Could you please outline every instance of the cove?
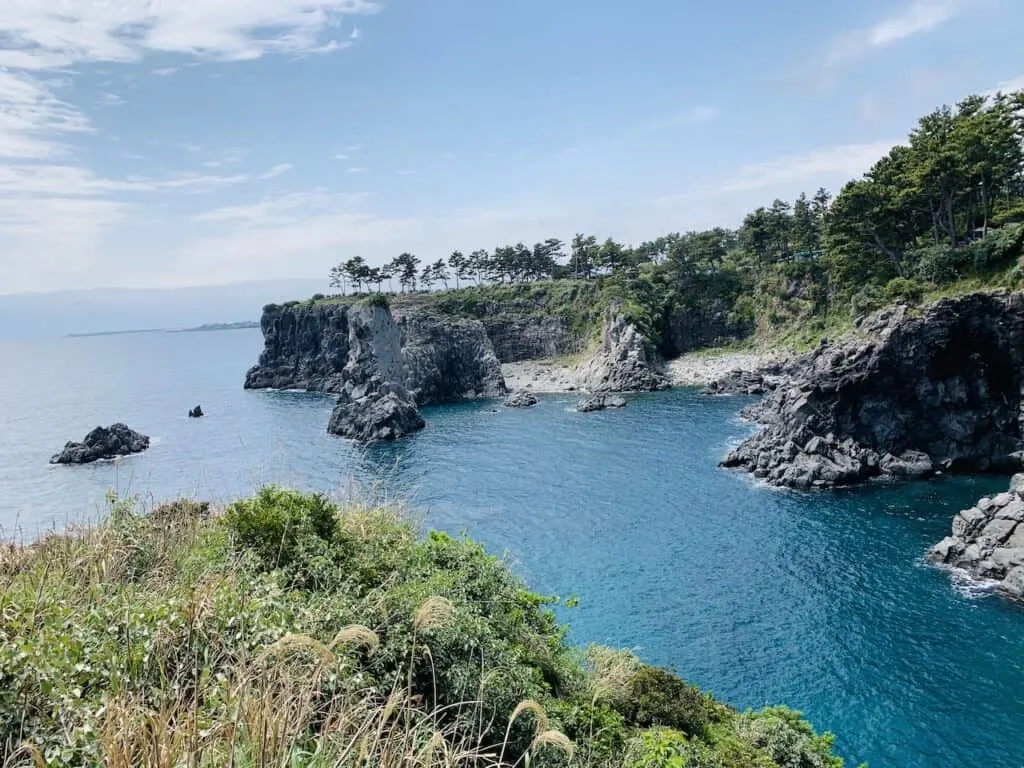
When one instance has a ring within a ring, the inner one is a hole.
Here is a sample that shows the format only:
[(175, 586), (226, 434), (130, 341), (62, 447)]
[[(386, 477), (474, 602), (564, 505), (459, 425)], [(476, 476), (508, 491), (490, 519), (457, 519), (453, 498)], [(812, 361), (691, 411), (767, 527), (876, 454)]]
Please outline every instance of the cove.
[[(772, 490), (715, 465), (728, 448), (750, 432), (736, 415), (749, 398), (707, 398), (690, 389), (637, 397), (624, 410), (581, 415), (572, 410), (578, 397), (545, 396), (534, 409), (512, 410), (481, 402), (423, 409), (428, 429), (400, 443), (363, 450), (325, 434), (331, 399), (300, 393), (242, 391), (240, 381), (262, 343), (257, 331), (83, 339), (3, 346), (8, 368), (0, 375), (0, 414), (6, 439), (0, 447), (0, 522), (6, 534), (58, 527), (99, 512), (106, 489), (115, 485), (147, 503), (185, 493), (224, 502), (267, 481), (344, 494), (349, 478), (407, 501), (429, 525), (478, 537), (494, 552), (507, 550), (514, 566), (537, 591), (581, 597), (579, 607), (561, 610), (574, 642), (630, 646), (650, 662), (673, 666), (684, 676), (738, 707), (783, 703), (802, 710), (817, 728), (836, 732), (840, 752), (855, 765), (955, 768), (1024, 763), (1024, 632), (1024, 611), (1004, 601), (958, 591), (945, 574), (921, 563), (926, 548), (944, 536), (956, 511), (1007, 485), (1003, 477), (961, 477), (815, 493)], [(64, 440), (119, 418), (154, 437), (153, 448), (114, 467), (49, 468), (45, 460)], [(202, 401), (206, 418), (189, 421), (186, 409)]]

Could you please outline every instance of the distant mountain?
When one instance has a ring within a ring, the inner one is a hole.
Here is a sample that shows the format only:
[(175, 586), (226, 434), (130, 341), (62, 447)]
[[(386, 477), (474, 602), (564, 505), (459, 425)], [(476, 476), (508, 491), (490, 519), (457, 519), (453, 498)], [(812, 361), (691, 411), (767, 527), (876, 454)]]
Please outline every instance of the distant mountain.
[(257, 281), (228, 285), (170, 289), (100, 289), (44, 293), (0, 295), (0, 339), (62, 337), (73, 335), (120, 332), (138, 329), (190, 329), (202, 326), (236, 325), (241, 322), (256, 323), (265, 304), (305, 298), (326, 289), (325, 280), (293, 279), (274, 281)]

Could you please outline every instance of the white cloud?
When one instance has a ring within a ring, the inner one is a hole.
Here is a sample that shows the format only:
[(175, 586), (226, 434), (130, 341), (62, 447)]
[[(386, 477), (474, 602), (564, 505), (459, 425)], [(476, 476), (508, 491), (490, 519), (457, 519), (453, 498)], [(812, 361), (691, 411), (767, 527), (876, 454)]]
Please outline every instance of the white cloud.
[(65, 134), (90, 130), (88, 121), (80, 111), (58, 98), (50, 86), (30, 75), (0, 70), (0, 158), (41, 159), (63, 154), (67, 149), (58, 140)]
[(796, 182), (806, 182), (813, 188), (836, 179), (848, 180), (859, 176), (868, 170), (898, 142), (894, 141), (878, 141), (868, 143), (839, 145), (813, 151), (800, 155), (790, 155), (773, 160), (741, 167), (736, 174), (721, 181), (662, 199), (662, 202), (683, 200), (711, 196), (723, 196), (749, 191), (784, 187)]
[(346, 173), (353, 174), (362, 173), (366, 171), (366, 168), (362, 167), (353, 167), (346, 169)]
[(165, 77), (170, 76), (175, 74), (179, 71), (179, 67), (162, 67), (162, 68), (153, 69), (152, 73), (158, 76)]
[(111, 93), (106, 93), (101, 96), (100, 101), (103, 104), (110, 106), (119, 106), (124, 104), (125, 100), (119, 95)]
[(984, 95), (991, 97), (995, 96), (998, 92), (1009, 93), (1024, 90), (1024, 73), (1014, 78), (1002, 81), (997, 84), (995, 88), (985, 92)]
[(276, 165), (268, 171), (259, 176), (259, 180), (269, 180), (281, 175), (293, 169), (293, 165), (289, 163), (283, 163)]
[(6, 65), (34, 69), (50, 68), (70, 62), (104, 61), (119, 62), (138, 60), (148, 52), (182, 53), (226, 60), (255, 59), (269, 53), (305, 53), (324, 46), (321, 36), (345, 15), (363, 15), (379, 11), (379, 4), (370, 0), (180, 0), (156, 3), (151, 0), (121, 0), (117, 2), (54, 2), (50, 0), (25, 0), (6, 4), (0, 19), (0, 35), (4, 36)]
[(829, 52), (829, 61), (834, 64), (858, 58), (916, 35), (928, 32), (952, 20), (967, 8), (965, 0), (913, 0), (911, 4), (870, 27), (841, 36), (834, 41)]

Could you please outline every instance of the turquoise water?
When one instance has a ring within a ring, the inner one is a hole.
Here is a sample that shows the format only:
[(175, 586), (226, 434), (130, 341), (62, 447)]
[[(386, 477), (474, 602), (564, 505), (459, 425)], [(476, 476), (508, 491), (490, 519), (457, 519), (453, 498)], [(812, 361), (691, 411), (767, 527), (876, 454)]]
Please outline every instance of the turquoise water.
[[(960, 478), (823, 494), (799, 494), (767, 489), (715, 466), (718, 458), (750, 429), (735, 418), (743, 398), (705, 398), (686, 390), (637, 398), (621, 411), (582, 415), (569, 410), (576, 398), (548, 396), (537, 409), (491, 411), (493, 404), (468, 404), (427, 410), (428, 429), (412, 439), (363, 451), (325, 434), (330, 400), (300, 393), (244, 392), (240, 382), (262, 345), (257, 331), (106, 337), (0, 345), (0, 524), (7, 536), (28, 536), (99, 514), (108, 487), (152, 501), (185, 493), (223, 501), (271, 481), (344, 494), (350, 478), (376, 483), (423, 509), (428, 524), (481, 539), (495, 552), (507, 550), (513, 566), (540, 592), (580, 596), (579, 607), (563, 611), (574, 641), (633, 647), (646, 661), (673, 666), (684, 676), (740, 708), (781, 702), (802, 710), (818, 728), (835, 731), (843, 756), (878, 767), (963, 768), (1024, 766), (1024, 611), (994, 598), (967, 594), (920, 561), (923, 551), (947, 532), (953, 513), (1006, 483), (998, 478)], [(154, 437), (151, 451), (114, 465), (53, 469), (45, 462), (65, 441), (118, 419)], [(187, 409), (200, 402), (209, 416), (199, 421), (187, 419)]]

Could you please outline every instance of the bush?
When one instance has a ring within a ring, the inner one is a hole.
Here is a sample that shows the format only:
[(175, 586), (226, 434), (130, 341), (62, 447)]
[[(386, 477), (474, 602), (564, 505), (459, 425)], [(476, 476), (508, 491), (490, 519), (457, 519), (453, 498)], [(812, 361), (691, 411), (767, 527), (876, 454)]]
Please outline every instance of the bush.
[(310, 495), (271, 486), (263, 489), (252, 499), (238, 501), (229, 506), (224, 517), (224, 523), (230, 531), (237, 549), (253, 552), (265, 570), (288, 569), (306, 557), (314, 557), (324, 552), (336, 529), (336, 507), (319, 494)]
[(315, 302), (325, 300), (326, 298), (325, 294), (321, 293), (315, 293), (310, 299)]
[(916, 276), (920, 279), (938, 284), (951, 282), (961, 276), (962, 272), (969, 262), (971, 256), (964, 250), (955, 250), (948, 244), (941, 244), (918, 249), (910, 253), (910, 259), (915, 265)]
[(645, 665), (634, 674), (629, 684), (629, 700), (623, 712), (628, 722), (641, 727), (662, 726), (680, 731), (688, 735), (700, 734), (715, 719), (716, 713), (713, 701), (699, 690), (665, 669)]
[(844, 762), (831, 754), (834, 737), (830, 734), (817, 735), (799, 713), (783, 707), (775, 707), (745, 715), (739, 730), (752, 745), (766, 752), (780, 768), (842, 768)]
[(851, 297), (851, 312), (855, 317), (861, 315), (867, 314), (881, 308), (884, 304), (883, 289), (876, 284), (872, 283), (868, 283), (862, 287)]
[(386, 309), (390, 309), (390, 298), (387, 293), (379, 292), (370, 293), (362, 302), (367, 306), (374, 307), (378, 307)]
[(891, 303), (902, 301), (911, 304), (916, 304), (920, 302), (923, 296), (924, 291), (920, 284), (913, 280), (901, 277), (897, 277), (889, 281), (886, 285), (883, 294), (885, 301)]

